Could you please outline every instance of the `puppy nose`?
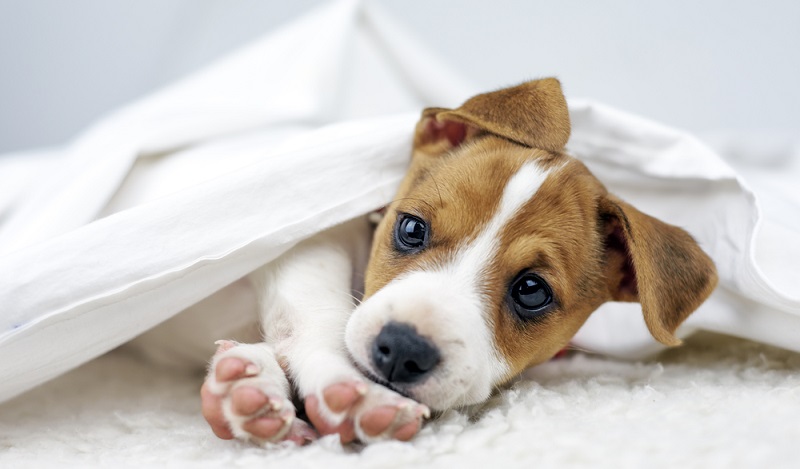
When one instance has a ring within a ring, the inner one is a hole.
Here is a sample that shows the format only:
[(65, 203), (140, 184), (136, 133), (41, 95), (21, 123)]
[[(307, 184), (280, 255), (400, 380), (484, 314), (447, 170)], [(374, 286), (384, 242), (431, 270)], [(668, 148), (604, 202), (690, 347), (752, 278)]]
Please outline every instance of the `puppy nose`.
[(392, 382), (409, 383), (420, 379), (433, 369), (441, 359), (438, 349), (426, 339), (418, 335), (413, 327), (407, 324), (391, 322), (385, 325), (372, 344), (372, 362), (388, 381)]

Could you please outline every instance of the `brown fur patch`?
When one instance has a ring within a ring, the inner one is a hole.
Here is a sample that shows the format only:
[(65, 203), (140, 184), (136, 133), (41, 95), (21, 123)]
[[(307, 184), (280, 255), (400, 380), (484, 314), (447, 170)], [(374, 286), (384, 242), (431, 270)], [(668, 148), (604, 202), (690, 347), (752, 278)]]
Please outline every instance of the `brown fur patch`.
[[(486, 138), (464, 146), (449, 155), (436, 158), (416, 158), (396, 198), (389, 206), (383, 221), (376, 230), (367, 277), (365, 296), (369, 296), (402, 273), (428, 266), (443, 265), (450, 260), (458, 247), (474, 238), (494, 214), (505, 187), (497, 181), (504, 181), (518, 169), (518, 162), (495, 155), (487, 150), (493, 146), (514, 147), (508, 142)], [(393, 248), (393, 232), (397, 218), (400, 213), (409, 213), (427, 221), (430, 232), (429, 248), (415, 256), (396, 252)]]
[[(621, 301), (637, 301), (641, 303), (646, 323), (652, 335), (665, 345), (677, 345), (681, 343), (674, 335), (675, 330), (713, 291), (717, 283), (717, 276), (715, 266), (690, 235), (683, 230), (644, 214), (622, 200), (610, 196), (603, 200), (600, 210), (606, 220), (620, 231), (635, 278), (635, 288), (626, 290), (624, 283), (615, 284), (613, 280), (609, 283), (611, 298)], [(607, 277), (625, 279), (619, 273), (611, 271)]]
[(522, 83), (516, 86), (478, 95), (468, 100), (457, 109), (431, 108), (425, 109), (416, 128), (414, 147), (416, 151), (434, 155), (441, 154), (461, 144), (487, 134), (502, 138), (520, 145), (560, 153), (568, 141), (571, 130), (567, 105), (559, 82), (554, 77)]
[[(562, 156), (560, 168), (551, 174), (531, 200), (523, 207), (502, 232), (497, 257), (493, 260), (490, 280), (495, 298), (493, 316), (495, 340), (498, 348), (507, 359), (511, 369), (510, 377), (532, 364), (547, 360), (564, 347), (593, 310), (608, 298), (604, 288), (602, 272), (603, 259), (596, 219), (597, 200), (606, 191), (579, 161)], [(522, 321), (511, 311), (505, 298), (512, 281), (522, 271), (535, 272), (551, 286), (556, 306), (542, 317), (530, 321)]]

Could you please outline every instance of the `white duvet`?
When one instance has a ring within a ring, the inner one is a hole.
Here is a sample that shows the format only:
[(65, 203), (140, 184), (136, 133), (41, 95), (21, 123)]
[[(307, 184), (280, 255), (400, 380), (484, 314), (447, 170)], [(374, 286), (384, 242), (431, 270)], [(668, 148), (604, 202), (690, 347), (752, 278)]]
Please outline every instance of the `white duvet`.
[[(278, 256), (300, 240), (330, 226), (364, 214), (389, 202), (408, 162), (413, 125), (423, 106), (455, 106), (477, 91), (442, 66), (373, 5), (344, 0), (324, 7), (190, 78), (131, 105), (99, 122), (66, 148), (0, 157), (0, 386), (2, 402), (130, 340)], [(738, 172), (693, 136), (591, 101), (569, 99), (573, 131), (568, 147), (615, 193), (649, 214), (688, 229), (717, 264), (721, 286), (678, 332), (684, 337), (699, 329), (722, 332), (800, 351), (800, 278), (796, 267), (800, 261), (800, 166), (790, 161), (775, 171), (742, 164)], [(600, 309), (573, 340), (578, 347), (633, 358), (660, 349), (648, 334), (637, 304), (609, 303)]]

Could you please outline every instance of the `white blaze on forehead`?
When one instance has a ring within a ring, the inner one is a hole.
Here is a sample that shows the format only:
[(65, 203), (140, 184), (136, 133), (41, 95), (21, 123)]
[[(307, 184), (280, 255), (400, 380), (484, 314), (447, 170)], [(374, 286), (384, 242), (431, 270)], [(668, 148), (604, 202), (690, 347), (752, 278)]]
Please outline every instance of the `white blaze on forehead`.
[(474, 287), (478, 287), (478, 280), (485, 268), (494, 256), (498, 247), (498, 237), (504, 226), (513, 219), (516, 214), (536, 193), (548, 177), (549, 172), (531, 161), (523, 165), (509, 180), (505, 188), (496, 213), (471, 244), (458, 250), (451, 267), (455, 267), (462, 273), (475, 276)]
[[(471, 301), (481, 306), (470, 310), (479, 317), (470, 318), (469, 322), (486, 324), (492, 307), (483, 293), (484, 283), (483, 278), (499, 247), (498, 237), (503, 229), (528, 202), (532, 199), (549, 175), (549, 171), (532, 162), (526, 163), (508, 180), (496, 212), (474, 240), (458, 249), (449, 264), (443, 269), (443, 273), (457, 284), (462, 286), (462, 294), (471, 297)], [(508, 370), (507, 364), (495, 347), (488, 328), (484, 327), (477, 329), (485, 331), (484, 342), (492, 345), (491, 355), (493, 355), (492, 380), (495, 381), (505, 376)], [(471, 315), (467, 310), (461, 313)]]

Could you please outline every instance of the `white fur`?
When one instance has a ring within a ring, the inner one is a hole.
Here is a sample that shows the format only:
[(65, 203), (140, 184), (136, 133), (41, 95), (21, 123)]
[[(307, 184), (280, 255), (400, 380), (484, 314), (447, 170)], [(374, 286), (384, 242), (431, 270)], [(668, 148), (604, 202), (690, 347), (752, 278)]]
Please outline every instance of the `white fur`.
[[(256, 439), (242, 427), (249, 417), (237, 415), (230, 405), (230, 392), (238, 386), (255, 382), (265, 391), (276, 392), (276, 387), (268, 384), (276, 369), (285, 382), (279, 363), (284, 363), (302, 398), (314, 394), (319, 398), (321, 415), (332, 425), (339, 425), (345, 418), (354, 420), (356, 433), (363, 442), (381, 439), (403, 424), (428, 413), (427, 408), (379, 385), (369, 382), (352, 364), (345, 349), (343, 335), (346, 323), (354, 307), (354, 296), (350, 286), (357, 284), (358, 263), (365, 263), (368, 229), (364, 220), (356, 220), (323, 233), (301, 243), (274, 262), (251, 274), (250, 278), (258, 295), (260, 319), (264, 334), (264, 343), (240, 345), (216, 357), (209, 369), (209, 390), (223, 397), (223, 408), (226, 419), (235, 436), (245, 439)], [(229, 356), (236, 356), (258, 364), (259, 369), (271, 371), (237, 381), (230, 386), (219, 386), (213, 378), (216, 365), (220, 359)], [(322, 393), (325, 388), (336, 383), (363, 383), (365, 394), (358, 405), (346, 412), (334, 413), (326, 406)], [(396, 406), (400, 409), (393, 425), (377, 437), (365, 435), (359, 424), (360, 418), (365, 412), (380, 406)], [(288, 400), (290, 396), (287, 383), (283, 396)]]

